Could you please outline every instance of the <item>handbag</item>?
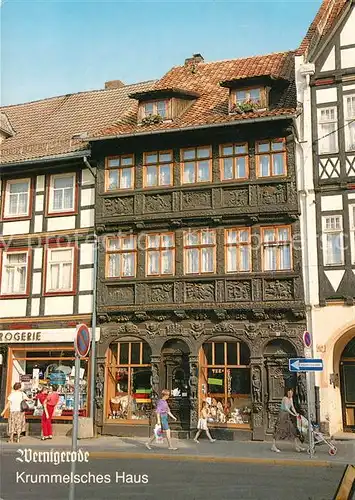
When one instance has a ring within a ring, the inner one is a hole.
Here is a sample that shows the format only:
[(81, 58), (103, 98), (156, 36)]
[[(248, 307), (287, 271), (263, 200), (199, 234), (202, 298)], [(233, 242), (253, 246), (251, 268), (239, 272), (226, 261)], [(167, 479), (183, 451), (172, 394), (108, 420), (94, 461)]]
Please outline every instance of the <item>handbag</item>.
[(22, 399), (21, 404), (20, 402), (20, 406), (21, 412), (29, 411), (30, 408), (25, 399)]

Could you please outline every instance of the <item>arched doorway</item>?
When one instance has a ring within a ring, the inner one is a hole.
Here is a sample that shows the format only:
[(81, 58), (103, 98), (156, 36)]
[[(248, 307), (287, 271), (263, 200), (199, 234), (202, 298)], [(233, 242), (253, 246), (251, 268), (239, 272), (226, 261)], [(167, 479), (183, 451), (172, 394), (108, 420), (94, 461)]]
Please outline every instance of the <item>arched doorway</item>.
[(295, 389), (297, 384), (297, 375), (289, 372), (288, 363), (288, 359), (292, 357), (296, 357), (296, 351), (293, 345), (287, 340), (281, 339), (274, 339), (267, 343), (264, 350), (264, 390), (266, 418), (267, 425), (266, 430), (267, 433), (272, 433), (274, 429), (276, 419), (278, 415), (280, 403), (287, 387)]
[(171, 391), (171, 396), (169, 404), (172, 412), (178, 419), (175, 425), (173, 423), (171, 428), (184, 429), (189, 429), (190, 423), (190, 394), (189, 385), (190, 373), (189, 358), (190, 350), (188, 346), (184, 341), (176, 339), (172, 339), (165, 342), (161, 352), (161, 366), (160, 370), (161, 378), (161, 388), (165, 388)]
[(340, 376), (343, 419), (343, 426), (345, 431), (355, 432), (355, 337), (347, 343), (342, 353), (340, 361)]

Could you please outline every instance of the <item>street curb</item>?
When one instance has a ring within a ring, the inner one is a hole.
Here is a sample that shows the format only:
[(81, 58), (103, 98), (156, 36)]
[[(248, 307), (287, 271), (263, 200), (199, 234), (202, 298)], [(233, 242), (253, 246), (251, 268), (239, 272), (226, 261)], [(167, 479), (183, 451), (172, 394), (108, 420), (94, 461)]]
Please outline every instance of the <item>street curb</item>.
[(98, 451), (96, 452), (90, 452), (90, 458), (97, 459), (112, 459), (116, 458), (135, 459), (145, 459), (179, 461), (194, 461), (216, 463), (249, 463), (260, 464), (279, 465), (300, 466), (323, 467), (331, 467), (335, 465), (344, 465), (339, 463), (322, 460), (314, 460), (310, 459), (306, 460), (288, 459), (257, 458), (251, 457), (223, 457), (194, 455), (188, 455), (156, 453), (136, 453), (112, 451)]

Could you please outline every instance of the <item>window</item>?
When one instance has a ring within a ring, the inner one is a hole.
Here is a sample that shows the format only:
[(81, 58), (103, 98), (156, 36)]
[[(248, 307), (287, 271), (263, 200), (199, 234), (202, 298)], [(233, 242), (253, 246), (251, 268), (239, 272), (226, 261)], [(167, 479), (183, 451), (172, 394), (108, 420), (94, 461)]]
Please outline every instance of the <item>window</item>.
[(159, 151), (161, 152), (144, 153), (144, 186), (147, 187), (170, 186), (173, 184), (173, 155), (171, 151)]
[(322, 221), (323, 243), (323, 249), (324, 265), (327, 266), (336, 265), (340, 265), (344, 264), (343, 247), (343, 224), (341, 215), (337, 215), (335, 216), (323, 216)]
[(184, 233), (184, 266), (186, 274), (196, 274), (213, 273), (215, 270), (215, 253), (216, 249), (215, 234), (214, 230), (197, 230)]
[(74, 288), (73, 278), (74, 276), (74, 254), (75, 250), (74, 247), (62, 247), (60, 248), (48, 248), (47, 253), (46, 287), (46, 293), (69, 292), (73, 292)]
[(174, 234), (168, 233), (164, 233), (162, 234), (155, 234), (147, 235), (146, 262), (146, 274), (149, 276), (174, 275), (175, 246), (174, 239)]
[(132, 234), (115, 238), (108, 238), (107, 241), (106, 257), (107, 255), (106, 274), (108, 278), (119, 278), (134, 277), (136, 272), (136, 238)]
[(263, 271), (273, 271), (290, 270), (292, 266), (291, 249), (291, 228), (286, 226), (280, 227), (268, 227), (262, 228), (263, 261)]
[(351, 246), (352, 260), (352, 264), (355, 264), (355, 204), (349, 206), (350, 232)]
[(232, 180), (244, 179), (248, 178), (248, 144), (244, 143), (242, 144), (233, 144), (223, 145), (220, 147), (221, 163), (221, 180), (225, 181)]
[[(72, 420), (74, 405), (74, 377), (75, 355), (74, 349), (58, 347), (53, 343), (49, 349), (38, 345), (34, 348), (19, 349), (19, 345), (14, 349), (9, 346), (8, 365), (8, 379), (12, 387), (14, 383), (21, 382), (23, 390), (29, 398), (28, 404), (29, 408), (26, 412), (26, 416), (37, 419), (41, 418), (43, 411), (43, 406), (35, 401), (34, 396), (41, 387), (55, 384), (58, 385), (59, 400), (54, 410), (54, 418), (61, 420)], [(79, 415), (86, 418), (88, 414), (87, 404), (90, 387), (90, 380), (88, 376), (88, 358), (80, 358)]]
[(106, 158), (106, 191), (112, 191), (128, 189), (133, 189), (134, 185), (134, 155), (133, 154), (129, 155), (124, 155)]
[(1, 295), (26, 295), (28, 292), (28, 279), (29, 257), (29, 251), (27, 250), (3, 252), (2, 260), (1, 285)]
[(206, 182), (210, 182), (212, 179), (212, 164), (211, 160), (212, 154), (210, 147), (199, 147), (195, 148), (187, 149), (182, 150), (182, 184), (189, 184)]
[(265, 88), (249, 88), (245, 89), (235, 90), (231, 92), (231, 105), (237, 105), (242, 104), (248, 102), (258, 105), (260, 107), (264, 107), (266, 104), (266, 99)]
[(225, 244), (226, 266), (226, 273), (235, 272), (243, 272), (251, 270), (251, 253), (250, 230), (247, 228), (237, 228), (235, 229), (229, 229), (225, 231)]
[(75, 211), (76, 178), (76, 174), (67, 174), (63, 175), (52, 175), (50, 179), (49, 208), (48, 213), (56, 213), (71, 212)]
[(337, 126), (337, 107), (330, 107), (328, 108), (318, 108), (318, 131), (319, 149), (319, 153), (332, 153), (338, 151)]
[(200, 352), (200, 385), (204, 399), (210, 404), (210, 415), (213, 424), (221, 425), (250, 424), (251, 402), (250, 357), (249, 349), (245, 343), (236, 341), (215, 341), (204, 344)]
[(257, 175), (259, 177), (265, 177), (282, 176), (286, 175), (286, 149), (285, 142), (282, 138), (269, 141), (261, 141), (256, 143), (256, 153)]
[(344, 105), (345, 127), (345, 131), (346, 151), (355, 151), (355, 94), (353, 95), (346, 95), (344, 98)]
[(10, 180), (6, 182), (5, 193), (4, 214), (4, 218), (13, 218), (28, 217), (30, 214), (30, 199), (31, 183), (30, 179), (22, 179), (18, 180)]
[(165, 100), (161, 100), (159, 101), (153, 101), (143, 104), (143, 117), (147, 117), (157, 115), (161, 116), (163, 119), (168, 117), (168, 102)]
[(149, 416), (152, 408), (151, 401), (152, 392), (151, 387), (151, 381), (152, 373), (150, 361), (151, 355), (151, 350), (149, 346), (146, 342), (115, 342), (109, 347), (107, 359), (107, 376), (104, 377), (107, 382), (107, 408), (106, 415), (108, 419), (112, 419), (112, 424), (117, 420), (131, 420), (135, 423), (149, 422)]

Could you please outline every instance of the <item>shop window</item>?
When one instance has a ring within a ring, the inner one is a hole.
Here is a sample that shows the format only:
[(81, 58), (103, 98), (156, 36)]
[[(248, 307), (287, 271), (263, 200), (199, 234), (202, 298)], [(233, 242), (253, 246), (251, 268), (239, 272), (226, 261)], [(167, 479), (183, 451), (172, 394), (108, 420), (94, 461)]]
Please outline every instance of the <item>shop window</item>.
[(144, 187), (162, 187), (171, 186), (173, 183), (173, 155), (172, 151), (157, 151), (144, 154)]
[(220, 147), (220, 156), (221, 178), (222, 181), (242, 180), (247, 179), (249, 174), (248, 169), (248, 143), (243, 143), (241, 144), (225, 144)]
[(209, 404), (209, 414), (210, 423), (216, 425), (249, 425), (250, 421), (251, 405), (250, 370), (250, 353), (247, 345), (242, 342), (215, 341), (204, 344), (200, 354), (200, 394), (205, 401)]
[[(30, 399), (29, 404), (30, 409), (26, 414), (27, 417), (41, 417), (43, 410), (42, 406), (36, 399), (37, 394), (41, 388), (57, 384), (60, 397), (54, 413), (54, 418), (72, 420), (73, 416), (74, 398), (75, 356), (74, 350), (69, 348), (59, 347), (53, 348), (49, 350), (39, 347), (31, 349), (21, 349), (9, 348), (8, 379), (12, 381), (9, 387), (18, 382), (22, 382), (22, 389)], [(88, 368), (88, 358), (81, 358), (80, 364), (79, 416), (87, 416), (88, 390), (88, 383), (89, 379)]]
[(30, 258), (30, 251), (27, 249), (18, 249), (15, 251), (2, 252), (2, 263), (0, 277), (1, 275), (1, 295), (6, 296), (20, 296), (28, 294)]
[(74, 212), (76, 208), (76, 174), (72, 173), (68, 174), (50, 175), (49, 191), (48, 214), (61, 214), (69, 212)]
[(181, 174), (182, 184), (190, 184), (207, 182), (211, 182), (212, 178), (212, 152), (211, 147), (198, 147), (196, 148), (183, 149), (181, 152), (182, 158), (182, 170)]
[(110, 278), (125, 278), (134, 277), (136, 272), (136, 239), (132, 234), (115, 238), (108, 238), (106, 246), (106, 276)]
[(147, 276), (153, 276), (172, 275), (174, 274), (175, 248), (174, 233), (163, 233), (161, 234), (153, 234), (147, 235), (146, 258), (146, 272)]
[(257, 177), (269, 177), (286, 176), (286, 147), (284, 139), (273, 139), (275, 140), (262, 141), (256, 142), (256, 155)]
[(107, 405), (106, 414), (108, 419), (118, 421), (123, 421), (132, 420), (147, 423), (151, 410), (151, 367), (150, 363), (151, 351), (149, 345), (144, 342), (116, 342), (111, 345), (108, 353), (107, 362)]
[(292, 267), (291, 240), (291, 228), (288, 226), (282, 226), (278, 227), (266, 227), (262, 228), (263, 267), (263, 271), (275, 271), (290, 270)]
[(123, 155), (111, 157), (106, 158), (105, 183), (105, 191), (111, 191), (124, 190), (133, 189), (134, 185), (134, 154), (128, 155)]
[(215, 231), (211, 230), (197, 230), (193, 231), (188, 231), (184, 233), (184, 264), (185, 274), (201, 274), (212, 273), (215, 271), (216, 249), (216, 244)]
[(6, 182), (4, 196), (4, 208), (3, 217), (7, 219), (30, 217), (31, 185), (31, 179), (17, 179), (15, 180), (10, 180)]

